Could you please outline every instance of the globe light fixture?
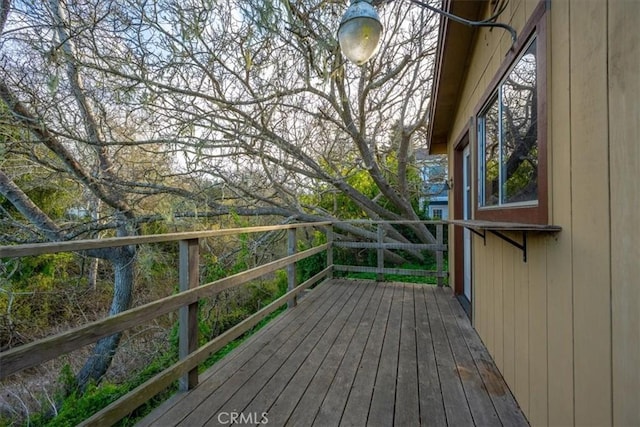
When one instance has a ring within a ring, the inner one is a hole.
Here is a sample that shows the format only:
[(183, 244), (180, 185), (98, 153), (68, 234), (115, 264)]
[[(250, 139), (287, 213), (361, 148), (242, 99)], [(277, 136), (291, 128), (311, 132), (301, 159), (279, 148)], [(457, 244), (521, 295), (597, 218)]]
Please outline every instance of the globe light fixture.
[[(358, 65), (363, 65), (377, 53), (383, 29), (378, 14), (372, 4), (372, 0), (351, 0), (350, 5), (342, 17), (338, 30), (338, 40), (343, 54), (351, 61)], [(444, 16), (449, 19), (468, 26), (477, 27), (497, 27), (509, 31), (512, 39), (512, 46), (516, 43), (517, 35), (514, 28), (506, 24), (496, 22), (497, 18), (507, 7), (509, 0), (501, 0), (492, 16), (482, 21), (472, 21), (458, 16), (437, 8), (423, 1), (417, 0), (408, 0), (412, 3)]]
[(363, 65), (377, 52), (383, 28), (378, 15), (370, 0), (351, 0), (351, 4), (343, 16), (338, 31), (338, 40), (342, 51), (348, 59), (358, 65)]

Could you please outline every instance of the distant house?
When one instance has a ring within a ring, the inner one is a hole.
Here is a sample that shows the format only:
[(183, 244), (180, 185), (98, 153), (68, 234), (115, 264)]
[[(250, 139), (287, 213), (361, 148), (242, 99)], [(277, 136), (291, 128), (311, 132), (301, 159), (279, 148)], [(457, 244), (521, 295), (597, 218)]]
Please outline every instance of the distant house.
[(84, 207), (75, 206), (77, 207), (72, 207), (67, 209), (66, 212), (67, 217), (71, 219), (78, 219), (90, 217), (91, 212), (86, 208)]
[[(452, 190), (449, 199), (451, 281), (460, 300), (467, 306), (472, 322), (532, 425), (640, 425), (640, 187), (640, 0), (510, 0), (498, 20), (515, 28), (518, 40), (512, 45), (510, 33), (497, 28), (471, 28), (443, 19), (437, 56), (429, 135), (430, 153), (448, 154)], [(487, 19), (504, 1), (486, 0), (451, 0), (442, 2), (451, 13), (474, 20)]]
[(421, 210), (427, 214), (430, 219), (448, 219), (448, 200), (447, 167), (446, 156), (442, 155), (429, 155), (426, 149), (420, 149), (416, 151), (416, 163), (419, 169), (422, 182), (422, 189), (419, 201)]

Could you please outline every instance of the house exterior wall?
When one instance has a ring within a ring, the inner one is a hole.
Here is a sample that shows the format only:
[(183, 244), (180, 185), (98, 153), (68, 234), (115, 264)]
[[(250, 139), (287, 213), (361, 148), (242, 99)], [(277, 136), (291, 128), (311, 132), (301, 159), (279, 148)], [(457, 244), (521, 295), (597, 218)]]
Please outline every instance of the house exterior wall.
[(640, 3), (632, 0), (611, 2), (607, 10), (608, 37), (607, 42), (608, 76), (609, 164), (611, 256), (612, 263), (611, 280), (612, 334), (612, 365), (613, 421), (619, 425), (640, 425), (640, 243), (637, 235), (640, 224), (640, 191), (637, 181), (640, 171), (640, 41), (638, 30), (640, 22)]
[[(489, 233), (485, 242), (473, 237), (473, 323), (532, 425), (640, 425), (640, 236), (640, 191), (637, 181), (640, 171), (640, 27), (640, 2), (633, 0), (554, 0), (546, 2), (547, 142), (549, 185), (549, 223), (563, 227), (559, 234), (528, 234), (527, 263), (523, 262), (521, 251)], [(498, 29), (480, 29), (477, 35), (449, 142), (449, 169), (453, 172), (455, 147), (511, 46), (509, 34)], [(511, 0), (499, 22), (510, 22), (519, 32), (539, 5), (539, 0)], [(510, 235), (516, 240), (522, 239), (518, 233)]]
[(428, 206), (428, 214), (429, 218), (436, 219), (448, 219), (448, 205), (444, 204), (433, 204), (433, 203)]

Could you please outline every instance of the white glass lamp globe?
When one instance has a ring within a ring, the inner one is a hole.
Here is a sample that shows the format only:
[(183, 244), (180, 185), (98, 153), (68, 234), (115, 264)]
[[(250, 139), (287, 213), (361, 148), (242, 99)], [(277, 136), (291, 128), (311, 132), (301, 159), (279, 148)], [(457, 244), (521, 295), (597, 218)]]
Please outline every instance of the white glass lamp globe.
[(378, 15), (369, 0), (352, 0), (352, 3), (343, 16), (338, 31), (338, 40), (342, 51), (348, 59), (358, 65), (363, 65), (377, 52), (383, 28)]

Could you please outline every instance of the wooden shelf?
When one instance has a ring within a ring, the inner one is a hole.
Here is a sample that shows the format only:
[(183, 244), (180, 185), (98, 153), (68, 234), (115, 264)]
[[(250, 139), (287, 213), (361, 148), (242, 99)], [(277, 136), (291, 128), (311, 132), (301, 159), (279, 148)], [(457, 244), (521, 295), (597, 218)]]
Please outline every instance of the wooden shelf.
[[(475, 234), (483, 238), (485, 246), (486, 244), (486, 232), (488, 231), (511, 244), (523, 252), (523, 262), (527, 261), (527, 232), (548, 233), (552, 233), (561, 231), (562, 227), (555, 225), (515, 223), (507, 222), (499, 222), (475, 220), (446, 220), (447, 223), (467, 228)], [(519, 242), (502, 233), (503, 231), (514, 232), (522, 232), (522, 242)]]

